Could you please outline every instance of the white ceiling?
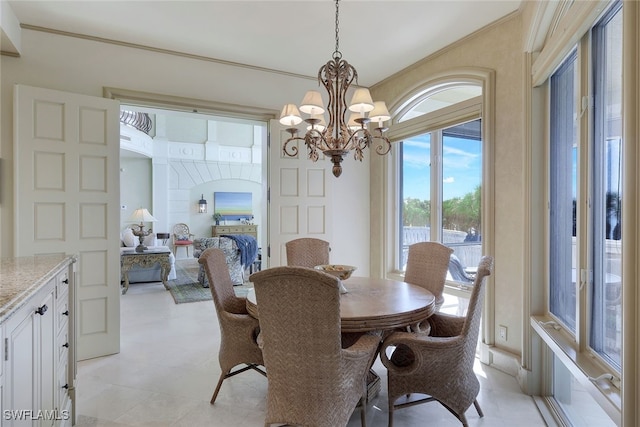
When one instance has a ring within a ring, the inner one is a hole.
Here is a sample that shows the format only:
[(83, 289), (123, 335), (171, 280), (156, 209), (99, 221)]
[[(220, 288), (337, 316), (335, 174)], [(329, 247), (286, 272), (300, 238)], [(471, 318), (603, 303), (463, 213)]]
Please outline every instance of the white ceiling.
[[(316, 76), (321, 65), (330, 60), (335, 48), (335, 3), (328, 0), (300, 0), (278, 1), (258, 0), (210, 1), (41, 1), (19, 0), (8, 2), (21, 24), (35, 26), (208, 57), (221, 60), (308, 76)], [(521, 0), (427, 0), (395, 1), (341, 0), (340, 5), (339, 47), (344, 58), (359, 71), (359, 85), (370, 86), (519, 8)]]

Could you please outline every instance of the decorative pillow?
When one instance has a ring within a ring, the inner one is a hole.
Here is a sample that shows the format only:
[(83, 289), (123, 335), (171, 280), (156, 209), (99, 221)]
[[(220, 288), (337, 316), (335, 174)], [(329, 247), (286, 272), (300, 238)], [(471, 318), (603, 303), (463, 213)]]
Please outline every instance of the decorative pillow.
[(151, 233), (143, 239), (143, 244), (146, 246), (157, 246), (157, 242), (155, 233)]
[(134, 247), (138, 245), (139, 241), (139, 240), (136, 236), (135, 237), (131, 228), (126, 228), (123, 232), (122, 237), (122, 241), (126, 247)]
[(189, 240), (189, 236), (187, 235), (177, 235), (177, 240), (180, 241), (185, 241)]

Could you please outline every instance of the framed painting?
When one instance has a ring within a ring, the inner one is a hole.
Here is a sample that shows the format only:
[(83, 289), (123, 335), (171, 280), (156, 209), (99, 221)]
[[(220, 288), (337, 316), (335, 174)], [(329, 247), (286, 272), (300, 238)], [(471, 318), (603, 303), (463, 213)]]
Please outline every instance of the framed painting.
[(214, 192), (214, 214), (220, 214), (224, 220), (240, 220), (252, 217), (252, 192)]

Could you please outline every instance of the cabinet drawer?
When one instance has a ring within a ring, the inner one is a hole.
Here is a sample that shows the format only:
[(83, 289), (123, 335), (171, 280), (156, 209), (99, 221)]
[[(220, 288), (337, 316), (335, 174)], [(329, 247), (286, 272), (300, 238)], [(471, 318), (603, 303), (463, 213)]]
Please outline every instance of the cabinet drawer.
[(239, 233), (245, 231), (243, 228), (239, 227), (229, 227), (227, 232), (235, 233)]
[(57, 355), (57, 360), (61, 363), (68, 363), (69, 340), (69, 335), (68, 330), (65, 329), (58, 334), (56, 341), (56, 346), (58, 354)]
[(56, 304), (56, 317), (57, 331), (58, 335), (63, 329), (68, 329), (69, 309), (69, 303), (68, 292), (66, 292), (62, 295), (60, 295)]
[(56, 291), (56, 297), (59, 299), (63, 295), (68, 295), (69, 285), (68, 270), (64, 270), (58, 274), (55, 279)]
[(58, 417), (62, 420), (68, 420), (70, 417), (70, 406), (69, 387), (72, 385), (68, 383), (68, 365), (66, 363), (58, 367), (57, 376), (57, 391), (56, 402), (58, 413)]
[(212, 235), (215, 237), (225, 234), (242, 234), (257, 235), (257, 225), (225, 225), (223, 226), (212, 226)]

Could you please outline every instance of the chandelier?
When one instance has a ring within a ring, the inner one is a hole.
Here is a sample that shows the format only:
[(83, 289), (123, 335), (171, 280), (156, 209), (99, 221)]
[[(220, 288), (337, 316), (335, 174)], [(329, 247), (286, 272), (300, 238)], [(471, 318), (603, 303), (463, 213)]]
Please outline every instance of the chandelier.
[[(385, 103), (381, 101), (373, 102), (368, 89), (360, 87), (354, 91), (351, 102), (347, 107), (346, 98), (348, 89), (354, 80), (357, 84), (357, 70), (342, 58), (342, 54), (339, 50), (339, 0), (335, 0), (335, 50), (331, 60), (321, 67), (318, 73), (318, 81), (327, 91), (329, 96), (328, 109), (329, 121), (326, 125), (324, 114), (325, 110), (321, 94), (317, 91), (307, 91), (298, 110), (295, 104), (287, 104), (283, 107), (280, 118), (280, 123), (289, 127), (285, 130), (292, 135), (283, 143), (283, 151), (286, 156), (295, 157), (298, 153), (297, 144), (289, 145), (294, 141), (303, 141), (307, 148), (309, 157), (314, 162), (318, 160), (320, 152), (331, 158), (333, 165), (332, 174), (338, 178), (342, 172), (341, 162), (350, 151), (354, 150), (354, 159), (362, 161), (364, 149), (373, 145), (375, 139), (378, 143), (374, 150), (380, 155), (385, 155), (390, 151), (391, 145), (389, 139), (382, 134), (388, 129), (382, 125), (390, 116)], [(307, 132), (302, 136), (298, 136), (298, 125), (303, 121), (299, 111), (309, 115), (304, 120), (307, 124)], [(368, 128), (369, 122), (376, 126), (371, 134)], [(351, 112), (350, 117), (346, 120), (347, 111)]]

